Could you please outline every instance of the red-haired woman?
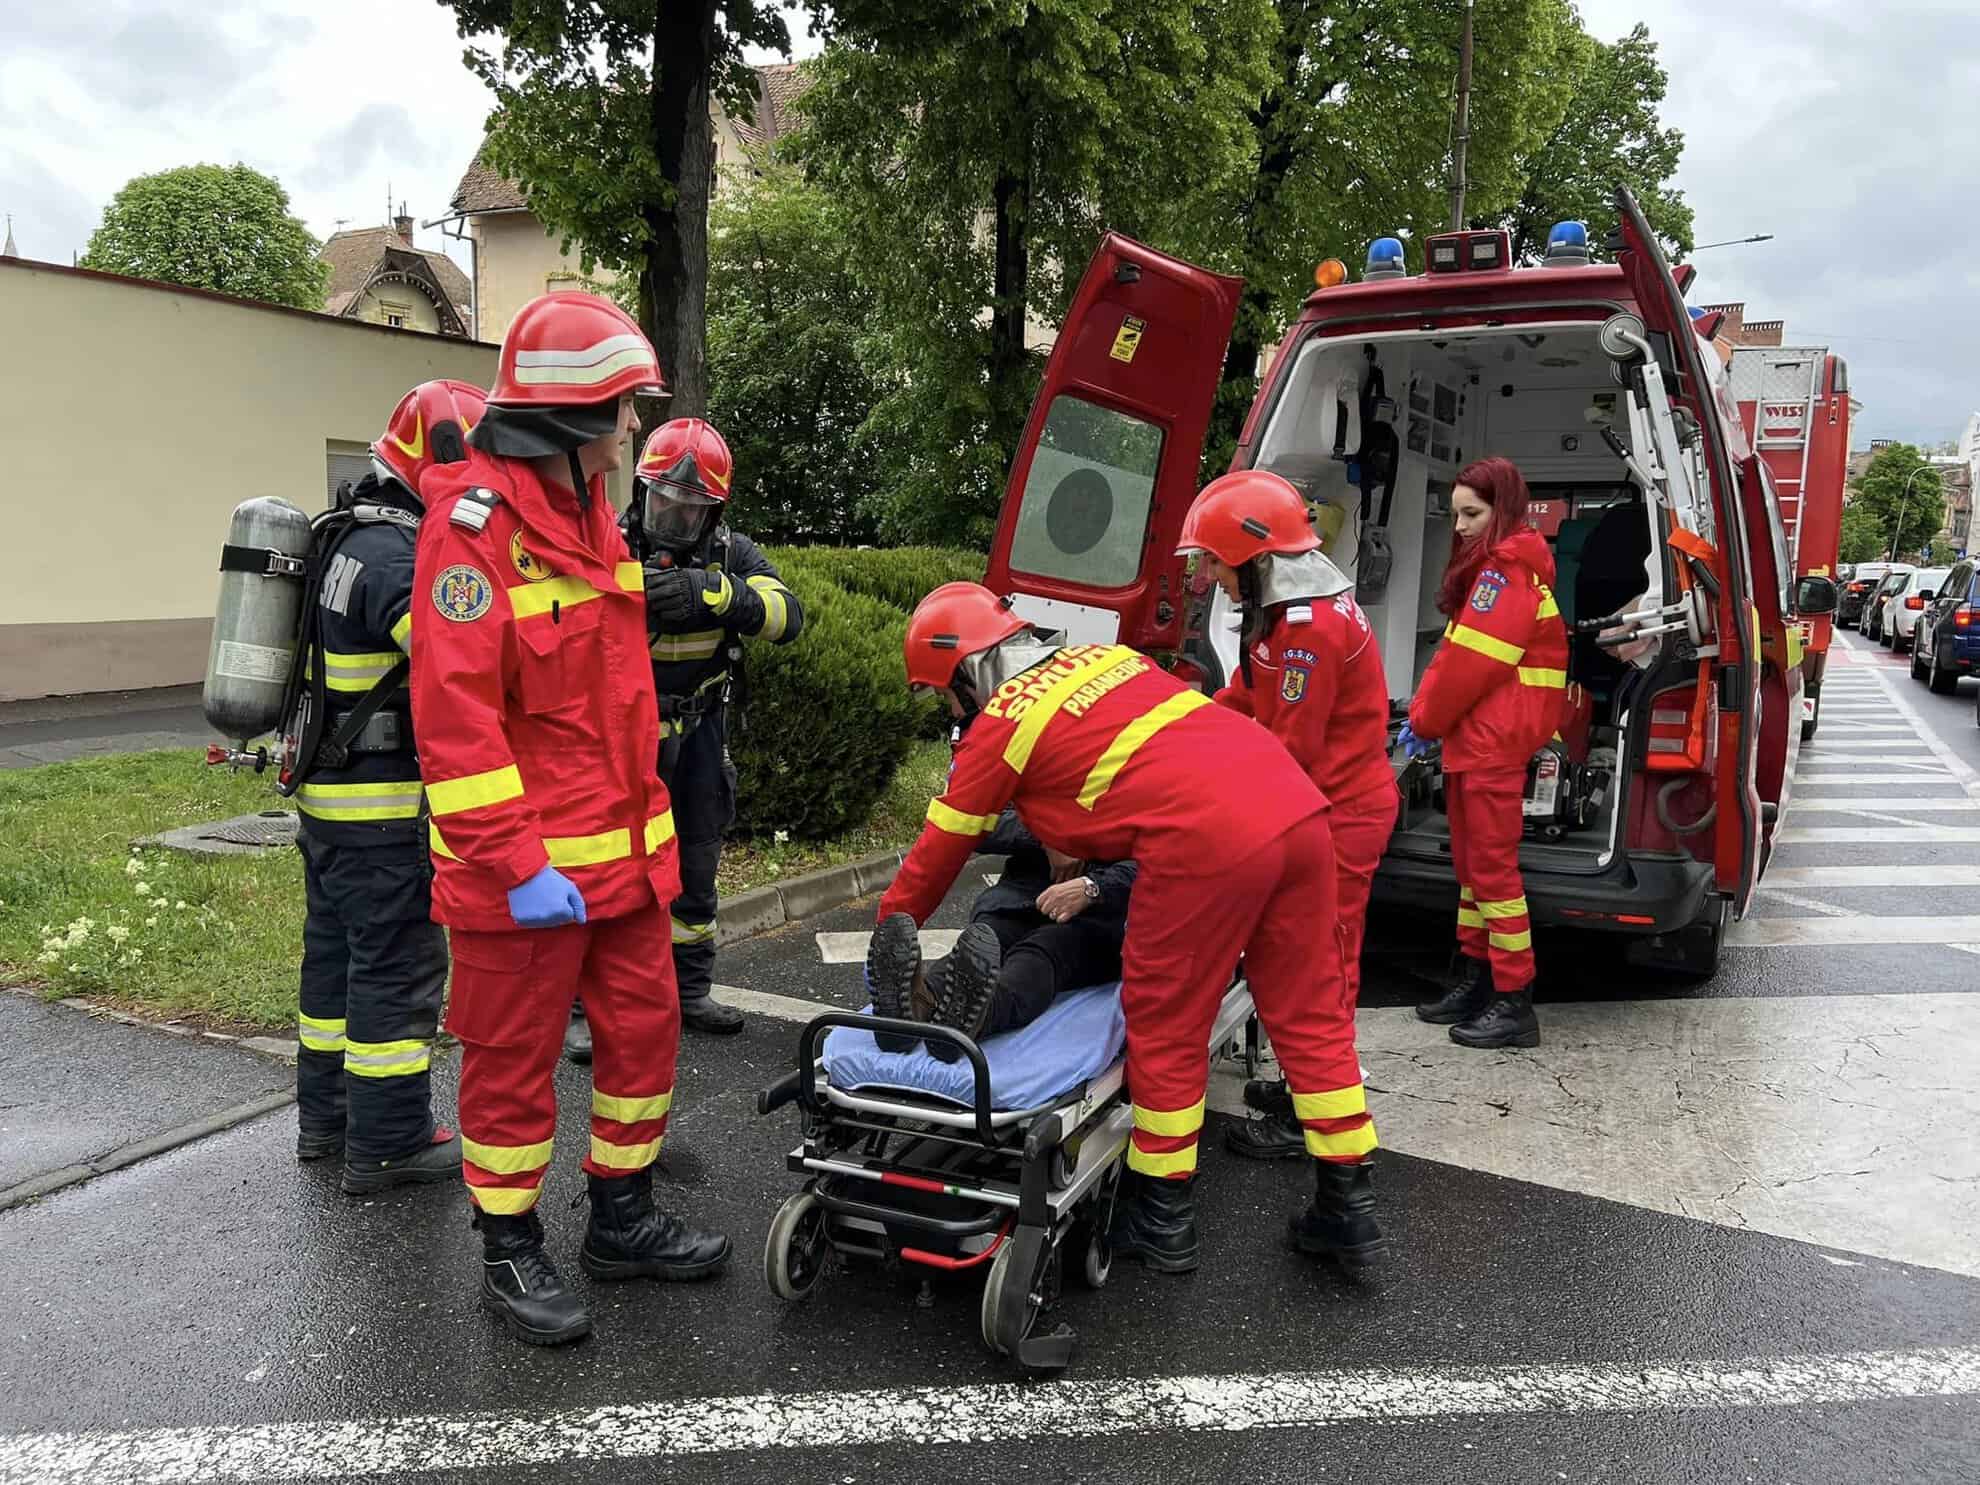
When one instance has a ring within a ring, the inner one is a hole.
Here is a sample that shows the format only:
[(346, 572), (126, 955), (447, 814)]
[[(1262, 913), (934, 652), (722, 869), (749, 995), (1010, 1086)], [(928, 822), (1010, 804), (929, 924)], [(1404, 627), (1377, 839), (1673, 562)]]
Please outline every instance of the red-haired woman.
[(1443, 642), (1413, 700), (1402, 744), (1411, 753), (1440, 740), (1453, 860), (1460, 887), (1457, 972), (1447, 993), (1417, 1007), (1422, 1020), (1451, 1025), (1450, 1036), (1461, 1045), (1483, 1048), (1538, 1045), (1539, 1029), (1531, 998), (1535, 972), (1528, 911), (1518, 864), (1525, 772), (1534, 752), (1555, 734), (1564, 700), (1569, 643), (1551, 588), (1556, 567), (1543, 537), (1527, 523), (1529, 487), (1511, 460), (1490, 456), (1462, 470), (1451, 497), (1456, 539), (1438, 594), (1438, 609), (1449, 617)]

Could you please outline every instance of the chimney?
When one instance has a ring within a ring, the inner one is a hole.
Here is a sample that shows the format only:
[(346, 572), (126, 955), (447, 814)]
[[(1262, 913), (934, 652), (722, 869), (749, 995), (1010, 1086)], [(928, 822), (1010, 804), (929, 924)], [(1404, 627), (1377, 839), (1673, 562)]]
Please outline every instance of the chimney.
[(398, 236), (407, 247), (413, 246), (414, 219), (406, 213), (406, 204), (402, 202), (397, 216), (395, 216), (393, 224)]

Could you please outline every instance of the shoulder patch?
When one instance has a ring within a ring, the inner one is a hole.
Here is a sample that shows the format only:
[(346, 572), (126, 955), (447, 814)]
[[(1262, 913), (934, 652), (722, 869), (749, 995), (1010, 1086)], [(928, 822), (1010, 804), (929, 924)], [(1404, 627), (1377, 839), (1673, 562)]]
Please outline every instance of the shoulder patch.
[(1505, 573), (1496, 569), (1486, 568), (1479, 573), (1479, 581), (1483, 583), (1489, 583), (1499, 586), (1504, 586), (1508, 584), (1509, 580)]
[(476, 532), (484, 529), (491, 513), (501, 498), (498, 492), (481, 487), (473, 487), (460, 496), (450, 513), (450, 522)]
[(526, 580), (534, 582), (549, 578), (553, 574), (545, 560), (525, 547), (519, 530), (511, 534), (509, 545), (509, 556), (515, 571)]
[(1502, 585), (1488, 582), (1481, 578), (1474, 588), (1469, 601), (1470, 608), (1481, 613), (1488, 613), (1492, 611), (1503, 589)]
[(1281, 676), (1280, 695), (1283, 701), (1289, 704), (1295, 704), (1303, 700), (1307, 692), (1307, 684), (1311, 672), (1310, 665), (1288, 663)]
[(1313, 618), (1313, 610), (1310, 604), (1300, 604), (1289, 607), (1285, 612), (1285, 616), (1288, 623), (1310, 623)]
[(491, 607), (493, 590), (488, 578), (477, 568), (464, 564), (455, 564), (443, 570), (435, 580), (432, 591), (432, 603), (442, 617), (454, 622), (471, 622), (484, 616)]
[(1298, 663), (1310, 666), (1317, 663), (1317, 657), (1314, 652), (1303, 648), (1288, 648), (1283, 656), (1288, 663)]

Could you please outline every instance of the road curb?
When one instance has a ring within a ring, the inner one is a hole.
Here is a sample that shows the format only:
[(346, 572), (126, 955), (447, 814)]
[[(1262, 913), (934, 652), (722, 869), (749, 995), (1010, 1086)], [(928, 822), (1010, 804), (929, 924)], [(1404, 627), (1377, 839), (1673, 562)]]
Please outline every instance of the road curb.
[(892, 850), (794, 877), (790, 881), (747, 891), (721, 902), (718, 911), (716, 942), (725, 945), (782, 927), (878, 891), (891, 884), (903, 861), (903, 852)]

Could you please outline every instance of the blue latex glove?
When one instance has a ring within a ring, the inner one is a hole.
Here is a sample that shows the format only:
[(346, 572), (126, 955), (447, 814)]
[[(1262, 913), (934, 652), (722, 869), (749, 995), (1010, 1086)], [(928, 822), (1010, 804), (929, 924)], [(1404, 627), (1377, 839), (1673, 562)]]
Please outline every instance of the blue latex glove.
[(1406, 721), (1398, 734), (1397, 743), (1404, 751), (1406, 758), (1414, 759), (1429, 752), (1432, 745), (1427, 741), (1418, 737)]
[(574, 921), (581, 924), (586, 921), (585, 903), (579, 890), (567, 877), (548, 864), (522, 884), (508, 890), (507, 897), (512, 917), (519, 927), (534, 928), (554, 926)]

